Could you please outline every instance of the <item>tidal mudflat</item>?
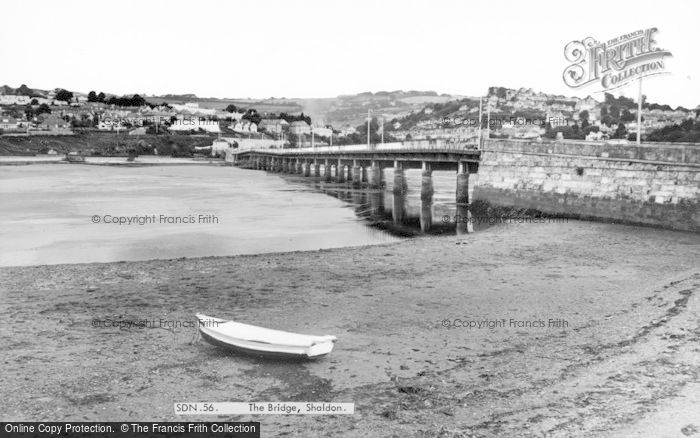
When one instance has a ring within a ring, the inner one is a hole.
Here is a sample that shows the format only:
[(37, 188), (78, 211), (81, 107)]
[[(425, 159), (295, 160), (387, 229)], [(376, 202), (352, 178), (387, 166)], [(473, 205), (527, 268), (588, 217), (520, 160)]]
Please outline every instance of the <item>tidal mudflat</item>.
[[(136, 262), (76, 264), (0, 268), (0, 332), (3, 354), (0, 390), (6, 420), (87, 420), (172, 421), (184, 419), (174, 414), (173, 403), (187, 401), (331, 401), (356, 403), (356, 416), (277, 416), (225, 418), (262, 421), (263, 436), (575, 436), (651, 436), (674, 436), (700, 428), (698, 391), (700, 339), (700, 235), (609, 224), (570, 221), (563, 224), (502, 224), (471, 235), (414, 239), (380, 245), (315, 251)], [(191, 321), (197, 312), (303, 333), (332, 333), (340, 338), (329, 358), (309, 363), (272, 362), (231, 354), (196, 339), (193, 328), (94, 328), (94, 319)], [(503, 327), (464, 328), (467, 321), (505, 320)], [(549, 320), (565, 321), (567, 325), (549, 326)], [(223, 420), (201, 416), (191, 420)]]

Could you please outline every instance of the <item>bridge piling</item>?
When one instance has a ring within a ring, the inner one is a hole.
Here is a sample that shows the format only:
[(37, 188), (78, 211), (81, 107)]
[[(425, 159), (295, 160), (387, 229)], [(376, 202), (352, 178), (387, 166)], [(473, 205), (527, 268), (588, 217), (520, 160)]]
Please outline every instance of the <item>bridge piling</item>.
[(324, 163), (324, 181), (326, 182), (330, 182), (331, 180), (331, 167), (329, 163), (329, 160), (326, 159)]
[(469, 169), (468, 163), (464, 162), (460, 162), (458, 165), (457, 183), (456, 192), (456, 204), (462, 204), (467, 205), (470, 203), (469, 192)]
[(407, 187), (404, 170), (401, 166), (399, 161), (395, 160), (394, 163), (393, 191), (396, 195), (398, 193), (403, 194), (407, 191)]
[(473, 227), (472, 216), (468, 206), (464, 204), (457, 204), (456, 215), (455, 219), (456, 231), (458, 235), (468, 234), (474, 232)]
[(424, 162), (422, 163), (421, 184), (421, 199), (431, 203), (434, 192), (432, 177), (432, 170), (429, 162)]
[(371, 165), (368, 170), (368, 181), (370, 188), (376, 189), (381, 187), (381, 179), (382, 173), (381, 168), (376, 161), (372, 161)]
[(362, 176), (361, 169), (358, 164), (357, 160), (353, 160), (353, 164), (351, 173), (352, 175), (352, 181), (353, 185), (357, 187), (361, 186), (362, 180)]
[(432, 227), (432, 196), (430, 200), (426, 199), (421, 199), (421, 206), (419, 218), (420, 226), (422, 232), (428, 232)]
[(335, 166), (336, 172), (335, 170), (336, 180), (338, 183), (342, 183), (345, 181), (345, 177), (344, 172), (345, 172), (345, 168), (342, 164), (340, 158), (338, 161), (337, 159), (337, 163)]

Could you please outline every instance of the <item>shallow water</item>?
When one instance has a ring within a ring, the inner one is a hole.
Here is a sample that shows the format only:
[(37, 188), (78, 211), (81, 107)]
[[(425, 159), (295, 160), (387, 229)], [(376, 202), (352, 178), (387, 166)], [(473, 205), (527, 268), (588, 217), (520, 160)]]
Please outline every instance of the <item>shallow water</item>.
[(392, 170), (385, 170), (383, 177), (388, 184), (383, 190), (355, 189), (349, 184), (326, 183), (313, 178), (209, 165), (189, 165), (132, 167), (55, 164), (40, 164), (0, 167), (0, 266), (7, 266), (159, 259), (279, 252), (377, 244), (422, 234), (467, 233), (486, 225), (454, 222), (455, 215), (463, 217), (469, 213), (454, 204), (455, 174), (451, 172), (434, 172), (434, 196), (429, 202), (420, 198), (420, 171), (406, 170), (408, 191), (404, 197), (392, 194)]
[[(349, 183), (324, 182), (317, 178), (311, 178), (294, 175), (279, 174), (281, 177), (291, 182), (307, 186), (311, 189), (342, 200), (349, 204), (354, 210), (356, 215), (369, 226), (383, 230), (397, 237), (405, 237), (432, 234), (465, 234), (483, 229), (493, 225), (476, 216), (472, 217), (472, 211), (455, 203), (456, 189), (456, 172), (433, 171), (433, 185), (434, 193), (431, 199), (421, 199), (421, 171), (416, 169), (405, 170), (407, 191), (404, 195), (393, 194), (393, 173), (391, 169), (384, 169), (382, 175), (383, 189), (355, 188)], [(472, 175), (470, 182), (472, 191), (478, 176)]]
[[(92, 166), (59, 164), (37, 164), (26, 166), (4, 166), (0, 168), (0, 266), (5, 266), (138, 260), (277, 252), (374, 244), (396, 240), (393, 236), (364, 225), (344, 201), (311, 191), (305, 186), (289, 182), (275, 175), (229, 167), (191, 165), (159, 167)], [(156, 216), (153, 223), (114, 224), (114, 217)], [(194, 219), (194, 223), (169, 223), (169, 218)], [(218, 220), (200, 221), (214, 215)], [(95, 215), (100, 219), (100, 223), (92, 223)]]

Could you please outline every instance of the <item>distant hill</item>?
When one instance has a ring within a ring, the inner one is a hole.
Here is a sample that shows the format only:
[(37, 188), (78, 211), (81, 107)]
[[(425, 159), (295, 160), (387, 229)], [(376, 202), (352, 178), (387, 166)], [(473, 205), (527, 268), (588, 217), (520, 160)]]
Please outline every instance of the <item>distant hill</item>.
[(348, 125), (353, 127), (363, 123), (366, 119), (368, 110), (375, 116), (383, 116), (388, 120), (396, 117), (400, 117), (415, 111), (419, 111), (429, 104), (440, 104), (459, 99), (463, 96), (440, 94), (434, 91), (422, 91), (412, 90), (408, 91), (396, 90), (392, 91), (366, 92), (349, 95), (342, 95), (332, 98), (279, 98), (257, 99), (235, 98), (202, 98), (192, 94), (152, 96), (148, 97), (149, 101), (155, 103), (197, 103), (203, 108), (224, 109), (231, 104), (243, 109), (254, 108), (262, 115), (284, 112), (289, 113), (304, 113), (311, 116), (314, 121), (318, 121), (338, 127)]
[(374, 93), (368, 92), (351, 95), (342, 95), (334, 98), (316, 99), (298, 99), (299, 104), (304, 108), (304, 113), (310, 115), (315, 120), (322, 120), (326, 123), (338, 127), (348, 125), (353, 127), (363, 123), (366, 119), (369, 110), (373, 116), (382, 116), (388, 120), (406, 115), (424, 108), (427, 104), (444, 103), (458, 99), (462, 96), (444, 94), (440, 95), (433, 91), (407, 91), (397, 90), (395, 91), (382, 91)]
[(157, 96), (152, 96), (164, 99), (186, 100), (196, 100), (199, 98), (194, 94), (183, 94), (179, 95), (171, 94), (165, 94), (167, 95)]
[(25, 95), (33, 97), (45, 97), (48, 91), (32, 89), (23, 84), (21, 86), (15, 89), (7, 85), (0, 86), (0, 94), (5, 95)]

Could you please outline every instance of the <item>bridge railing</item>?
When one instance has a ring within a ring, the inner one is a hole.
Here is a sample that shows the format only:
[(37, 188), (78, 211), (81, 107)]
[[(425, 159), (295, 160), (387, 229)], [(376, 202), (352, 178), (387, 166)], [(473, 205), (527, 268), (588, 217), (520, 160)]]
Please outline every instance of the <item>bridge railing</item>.
[(267, 149), (250, 149), (245, 152), (260, 152), (283, 155), (298, 154), (313, 154), (336, 153), (361, 152), (375, 151), (380, 152), (403, 151), (453, 151), (478, 150), (478, 142), (470, 140), (452, 142), (448, 141), (418, 141), (396, 142), (372, 145), (362, 144), (335, 146), (326, 146), (299, 148), (279, 149), (275, 148)]

